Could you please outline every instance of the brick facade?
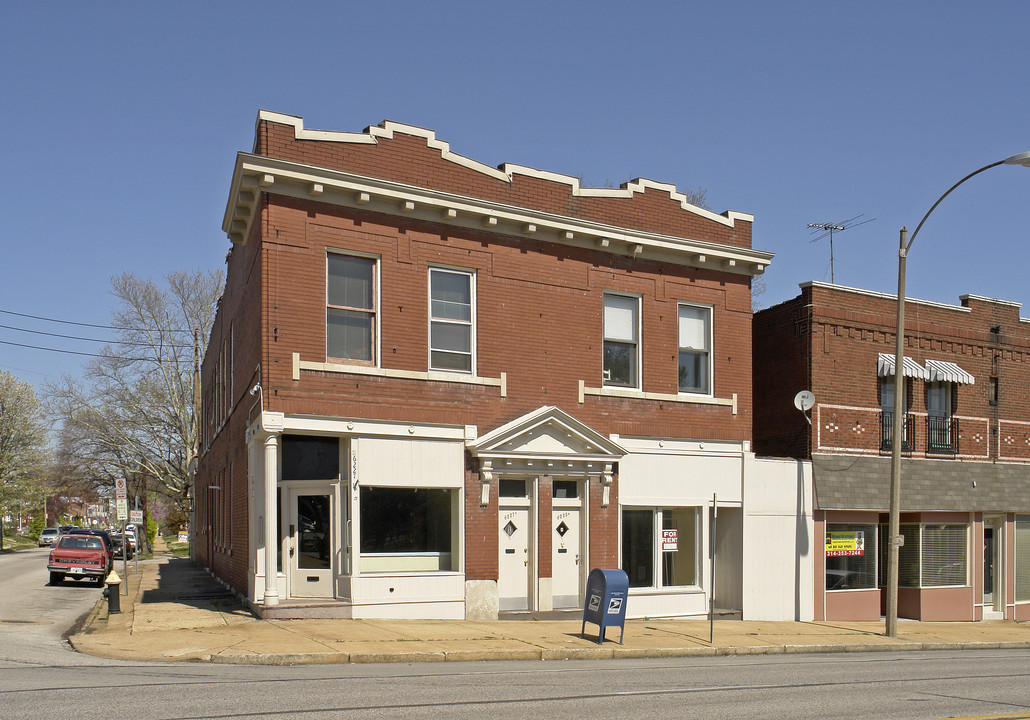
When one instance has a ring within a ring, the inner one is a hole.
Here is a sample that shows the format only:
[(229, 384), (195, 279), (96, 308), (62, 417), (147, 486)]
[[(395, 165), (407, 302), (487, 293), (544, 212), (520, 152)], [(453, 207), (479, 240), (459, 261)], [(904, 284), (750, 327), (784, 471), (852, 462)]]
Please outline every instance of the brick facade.
[[(805, 457), (820, 452), (890, 453), (881, 449), (879, 431), (881, 403), (877, 362), (879, 353), (895, 354), (896, 300), (891, 296), (813, 283), (802, 285), (802, 295), (755, 315), (755, 448), (759, 455)], [(905, 354), (919, 364), (938, 359), (956, 364), (975, 378), (974, 383), (955, 383), (951, 412), (959, 421), (958, 458), (1030, 463), (1030, 325), (1019, 317), (1019, 306), (1008, 302), (964, 295), (959, 306), (907, 300)], [(906, 382), (909, 412), (916, 417), (913, 457), (936, 456), (926, 448), (927, 382)], [(793, 396), (802, 389), (812, 390), (816, 398), (811, 428), (793, 405)], [(994, 380), (998, 386), (997, 403), (987, 398)]]
[[(546, 406), (560, 408), (600, 437), (675, 438), (746, 445), (752, 437), (751, 279), (772, 257), (751, 249), (751, 217), (730, 212), (721, 216), (688, 205), (672, 186), (637, 179), (618, 190), (580, 188), (576, 179), (507, 165), (495, 170), (456, 155), (428, 131), (390, 123), (357, 134), (305, 132), (299, 119), (263, 113), (258, 123), (254, 154), (240, 154), (224, 228), (232, 240), (226, 285), (203, 364), (204, 447), (196, 479), (197, 558), (237, 589), (254, 596), (262, 579), (261, 528), (257, 526), (264, 471), (251, 460), (261, 454), (262, 418), (273, 412), (298, 427), (310, 422), (359, 423), (365, 431), (405, 426), (442, 436), (455, 427), (480, 436)], [(327, 357), (327, 256), (332, 253), (374, 259), (376, 271), (374, 359), (360, 367)], [(431, 371), (429, 352), (429, 275), (432, 267), (466, 271), (474, 277), (474, 368), (466, 376)], [(466, 451), (462, 476), (453, 487), (464, 488), (464, 580), (490, 582), (498, 578), (498, 485)], [(619, 566), (619, 472), (615, 463), (576, 461), (590, 527), (585, 542), (593, 566)], [(609, 291), (639, 297), (639, 387), (611, 392), (603, 379), (604, 297)], [(696, 396), (679, 392), (679, 304), (711, 307), (711, 391)], [(537, 473), (535, 577), (551, 577), (551, 486), (553, 469)], [(483, 483), (489, 483), (489, 502), (482, 504)]]
[[(1019, 316), (1019, 304), (988, 298), (964, 295), (959, 306), (908, 299), (903, 353), (920, 377), (905, 377), (907, 428), (901, 452), (901, 523), (910, 549), (922, 535), (950, 527), (968, 538), (953, 540), (940, 557), (912, 555), (907, 561), (910, 574), (899, 590), (899, 616), (925, 620), (978, 620), (990, 617), (1030, 618), (1030, 596), (1015, 591), (1016, 584), (1027, 585), (1017, 568), (1016, 522), (1030, 522), (1030, 498), (1030, 324)], [(885, 359), (894, 367), (897, 297), (820, 283), (804, 283), (799, 296), (754, 315), (755, 451), (760, 454), (810, 459), (813, 463), (816, 543), (836, 529), (864, 526), (868, 553), (877, 552), (888, 517), (893, 404), (882, 397), (885, 376), (892, 382), (893, 371), (881, 366)], [(848, 587), (848, 578), (859, 573), (820, 552), (815, 565), (815, 619), (876, 620), (884, 610), (883, 567), (865, 566), (865, 585)], [(810, 425), (792, 403), (799, 390), (811, 390), (815, 396)], [(956, 374), (935, 386), (934, 363), (960, 368)], [(945, 413), (932, 405), (929, 395), (936, 387), (948, 395)]]

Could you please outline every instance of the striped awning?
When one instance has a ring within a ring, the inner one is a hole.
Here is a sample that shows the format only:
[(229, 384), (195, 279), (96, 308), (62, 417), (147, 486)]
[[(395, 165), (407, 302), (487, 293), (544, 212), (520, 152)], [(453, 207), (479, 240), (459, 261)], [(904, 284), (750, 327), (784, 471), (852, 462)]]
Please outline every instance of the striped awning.
[[(904, 356), (903, 361), (903, 372), (904, 376), (913, 378), (926, 380), (928, 377), (928, 371), (921, 365), (908, 356)], [(880, 353), (878, 357), (878, 377), (895, 376), (895, 355), (884, 353)]]
[(926, 360), (926, 366), (930, 382), (949, 382), (959, 384), (974, 384), (975, 380), (973, 376), (954, 363), (936, 360)]

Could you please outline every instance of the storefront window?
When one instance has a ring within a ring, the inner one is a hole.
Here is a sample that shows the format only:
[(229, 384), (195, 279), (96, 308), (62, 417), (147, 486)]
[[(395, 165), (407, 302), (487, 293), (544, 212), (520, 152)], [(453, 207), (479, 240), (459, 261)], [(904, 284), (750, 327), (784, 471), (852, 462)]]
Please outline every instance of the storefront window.
[(647, 510), (623, 510), (622, 547), (622, 566), (627, 574), (630, 587), (650, 587), (654, 585), (654, 528), (653, 511)]
[(899, 549), (898, 573), (899, 577), (899, 587), (920, 587), (920, 542), (921, 538), (918, 525), (900, 525), (900, 532), (904, 539), (904, 543)]
[(876, 578), (877, 552), (876, 553), (877, 525), (847, 524), (827, 524), (825, 540), (825, 587), (827, 591), (838, 590), (872, 589), (877, 587)]
[[(622, 565), (628, 576), (630, 587), (646, 587), (661, 588), (694, 586), (698, 584), (697, 574), (698, 560), (698, 510), (694, 507), (680, 508), (642, 509), (624, 509), (622, 514), (623, 522)], [(660, 576), (655, 569), (660, 567)]]
[(921, 553), (922, 559), (922, 587), (961, 586), (967, 584), (967, 563), (968, 533), (966, 525), (954, 524), (945, 525), (925, 525), (922, 529)]
[(452, 570), (453, 518), (456, 490), (443, 489), (375, 487), (363, 486), (360, 491), (360, 552), (362, 572), (419, 571)]
[(1030, 601), (1030, 515), (1017, 515), (1015, 522), (1015, 601), (1020, 602)]
[[(899, 529), (905, 543), (899, 548), (898, 567), (898, 587), (918, 588), (925, 587), (963, 586), (968, 584), (968, 524), (902, 524)], [(880, 525), (881, 546), (880, 553), (880, 585), (885, 587), (887, 570), (887, 525)]]

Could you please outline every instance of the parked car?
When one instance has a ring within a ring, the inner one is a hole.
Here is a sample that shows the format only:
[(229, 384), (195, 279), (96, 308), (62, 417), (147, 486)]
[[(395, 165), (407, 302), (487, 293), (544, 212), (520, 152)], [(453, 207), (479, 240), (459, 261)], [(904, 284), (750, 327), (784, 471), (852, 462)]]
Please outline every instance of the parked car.
[(79, 526), (73, 525), (63, 525), (59, 527), (59, 529), (61, 534), (64, 534), (73, 529), (79, 529)]
[(124, 555), (125, 559), (133, 559), (135, 555), (135, 547), (130, 538), (126, 543), (126, 537), (119, 532), (110, 532), (114, 546), (114, 556), (117, 560), (123, 557), (123, 544), (124, 546)]
[(82, 528), (73, 528), (68, 531), (68, 535), (75, 536), (90, 535), (101, 538), (104, 544), (108, 559), (107, 572), (113, 567), (114, 555), (114, 541), (110, 534), (105, 530)]
[(107, 549), (102, 538), (96, 535), (70, 534), (60, 537), (56, 544), (50, 551), (48, 565), (51, 586), (59, 584), (67, 577), (82, 579), (88, 578), (94, 580), (98, 586), (102, 586), (109, 570)]
[(59, 528), (45, 528), (40, 534), (38, 541), (38, 547), (51, 546), (55, 544), (60, 535), (60, 531)]

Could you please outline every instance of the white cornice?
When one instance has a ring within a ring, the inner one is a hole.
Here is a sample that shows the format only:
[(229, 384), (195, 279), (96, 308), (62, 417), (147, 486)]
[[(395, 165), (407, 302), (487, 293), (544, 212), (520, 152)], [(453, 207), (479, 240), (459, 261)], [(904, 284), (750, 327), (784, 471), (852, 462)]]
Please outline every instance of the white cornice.
[(396, 133), (423, 138), (428, 147), (440, 151), (442, 159), (506, 182), (511, 182), (516, 174), (568, 185), (573, 197), (618, 198), (630, 198), (636, 193), (643, 193), (647, 188), (667, 193), (672, 200), (679, 202), (681, 209), (701, 216), (732, 228), (736, 221), (753, 222), (753, 214), (730, 211), (719, 214), (689, 203), (686, 195), (677, 191), (675, 185), (641, 178), (624, 183), (618, 188), (582, 188), (579, 178), (505, 162), (498, 169), (473, 160), (452, 151), (448, 142), (438, 139), (434, 131), (407, 124), (386, 120), (378, 126), (370, 126), (361, 133), (313, 130), (306, 129), (302, 117), (261, 110), (258, 115), (258, 121), (268, 121), (293, 127), (295, 139), (342, 143), (377, 144), (379, 138), (392, 139)]
[(772, 253), (722, 244), (641, 231), (448, 193), (365, 176), (246, 153), (238, 153), (222, 228), (233, 243), (245, 243), (254, 221), (262, 192), (298, 198), (317, 198), (319, 202), (346, 207), (358, 207), (367, 210), (461, 227), (480, 229), (487, 227), (494, 231), (517, 237), (530, 237), (565, 245), (588, 248), (623, 256), (643, 258), (751, 276), (761, 274), (771, 262)]

